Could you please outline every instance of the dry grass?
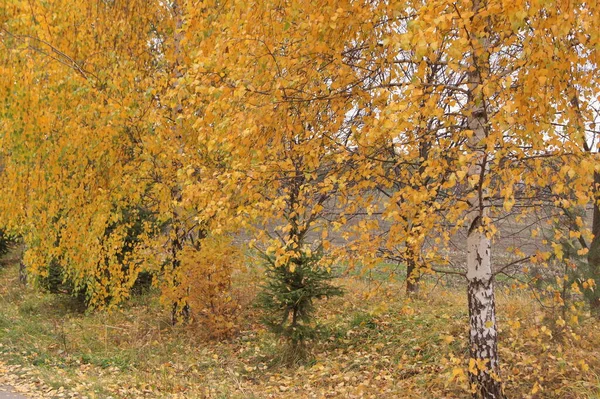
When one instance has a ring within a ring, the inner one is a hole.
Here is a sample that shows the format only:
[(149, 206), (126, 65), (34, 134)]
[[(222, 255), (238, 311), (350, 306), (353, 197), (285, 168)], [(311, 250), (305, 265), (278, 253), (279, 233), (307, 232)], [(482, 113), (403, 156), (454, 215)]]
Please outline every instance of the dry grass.
[[(199, 325), (173, 327), (152, 293), (137, 297), (123, 309), (109, 313), (83, 314), (71, 298), (40, 293), (18, 285), (16, 264), (0, 267), (0, 357), (7, 365), (3, 368), (12, 375), (22, 375), (23, 379), (11, 382), (42, 381), (45, 387), (42, 397), (133, 398), (412, 398), (463, 398), (469, 396), (463, 376), (467, 362), (467, 317), (464, 291), (426, 283), (420, 299), (404, 298), (401, 283), (369, 280), (358, 276), (341, 279), (348, 291), (346, 296), (322, 303), (319, 313), (322, 337), (312, 344), (311, 360), (299, 367), (288, 368), (277, 362), (280, 343), (260, 325), (258, 312), (250, 304), (256, 289), (257, 274), (238, 274), (236, 296), (241, 304), (237, 329), (229, 338), (218, 340), (208, 338), (211, 334)], [(558, 330), (552, 321), (526, 293), (500, 290), (498, 294), (503, 372), (508, 398), (600, 398), (599, 323), (589, 320)], [(28, 389), (39, 390), (41, 385), (30, 385)]]

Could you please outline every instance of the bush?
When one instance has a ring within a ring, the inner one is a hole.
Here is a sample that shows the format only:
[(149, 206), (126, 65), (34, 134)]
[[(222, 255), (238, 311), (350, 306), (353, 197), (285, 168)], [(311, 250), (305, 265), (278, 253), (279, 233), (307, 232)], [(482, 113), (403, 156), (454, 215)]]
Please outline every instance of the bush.
[(194, 321), (202, 326), (207, 335), (213, 338), (217, 338), (229, 335), (234, 330), (237, 306), (231, 294), (231, 283), (232, 273), (239, 268), (240, 258), (239, 250), (231, 241), (230, 237), (208, 234), (201, 239), (195, 241), (195, 245), (190, 242), (184, 244), (179, 252), (175, 263), (170, 262), (171, 268), (163, 267), (163, 272), (158, 280), (158, 286), (161, 291), (161, 298), (164, 304), (172, 304), (174, 317), (173, 322)]
[(0, 229), (0, 256), (6, 255), (12, 248), (16, 245), (17, 237), (11, 234), (7, 233), (4, 229)]
[[(110, 290), (101, 299), (99, 303), (91, 304), (92, 297), (95, 289), (99, 286), (105, 286), (103, 279), (111, 279), (109, 260), (116, 260), (120, 264), (124, 277), (129, 274), (131, 265), (128, 260), (145, 231), (144, 226), (146, 222), (152, 222), (152, 214), (139, 207), (132, 207), (119, 210), (119, 217), (105, 228), (104, 235), (98, 238), (103, 242), (110, 242), (112, 235), (124, 233), (124, 238), (117, 240), (119, 247), (112, 255), (113, 259), (106, 256), (99, 261), (95, 268), (97, 274), (89, 273), (82, 278), (73, 272), (74, 265), (65, 265), (65, 259), (59, 256), (52, 258), (48, 263), (43, 273), (37, 276), (37, 282), (44, 289), (52, 293), (62, 293), (71, 295), (81, 300), (86, 306), (105, 306), (115, 299), (113, 294)], [(129, 290), (130, 294), (142, 293), (151, 287), (153, 275), (147, 272), (140, 272)], [(114, 286), (120, 289), (119, 285), (125, 282), (115, 282)]]

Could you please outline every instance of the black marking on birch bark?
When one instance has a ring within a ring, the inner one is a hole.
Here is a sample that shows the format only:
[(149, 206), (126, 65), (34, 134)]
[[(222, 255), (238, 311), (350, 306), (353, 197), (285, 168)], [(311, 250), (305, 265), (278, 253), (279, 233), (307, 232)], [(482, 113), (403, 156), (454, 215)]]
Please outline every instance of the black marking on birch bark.
[(470, 226), (467, 235), (470, 235), (473, 231), (475, 229), (479, 227), (480, 225), (480, 217), (479, 215), (475, 217)]
[[(477, 375), (469, 374), (470, 381), (478, 387), (478, 391), (473, 397), (487, 399), (500, 399), (504, 398), (501, 384), (495, 377), (499, 374), (498, 363), (498, 356), (496, 340), (497, 334), (495, 327), (495, 306), (492, 279), (485, 279), (475, 278), (469, 282), (468, 293), (469, 310), (471, 323), (470, 340), (470, 354), (471, 358), (479, 360), (483, 359), (488, 360), (486, 372), (480, 371)], [(483, 302), (476, 294), (483, 293)], [(493, 324), (489, 327), (485, 326), (490, 320)]]

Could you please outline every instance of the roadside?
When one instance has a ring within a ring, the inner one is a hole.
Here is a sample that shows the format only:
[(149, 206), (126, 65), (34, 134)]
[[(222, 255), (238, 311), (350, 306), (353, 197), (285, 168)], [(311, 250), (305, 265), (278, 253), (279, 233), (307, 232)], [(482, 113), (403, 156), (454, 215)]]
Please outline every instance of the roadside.
[(11, 374), (9, 370), (4, 363), (0, 363), (0, 399), (26, 399), (26, 396), (20, 393), (17, 393), (18, 389), (14, 388), (15, 385), (22, 385), (18, 383), (19, 379), (20, 380), (19, 376)]
[(13, 392), (12, 388), (5, 386), (0, 386), (0, 399), (25, 399), (25, 397), (19, 394)]
[(56, 398), (72, 398), (77, 396), (73, 393), (68, 392), (63, 388), (55, 389), (44, 383), (39, 374), (35, 368), (21, 366), (17, 364), (13, 365), (0, 361), (0, 399), (33, 399)]

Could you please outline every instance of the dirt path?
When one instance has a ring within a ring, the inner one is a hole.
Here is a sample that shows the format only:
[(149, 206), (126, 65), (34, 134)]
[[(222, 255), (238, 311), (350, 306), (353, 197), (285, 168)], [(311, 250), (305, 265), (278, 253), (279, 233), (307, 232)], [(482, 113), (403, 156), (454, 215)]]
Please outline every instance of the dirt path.
[(0, 386), (0, 399), (26, 399), (25, 397), (19, 394), (13, 392), (10, 387), (4, 386)]
[(56, 390), (44, 384), (30, 366), (24, 367), (20, 365), (9, 365), (0, 360), (0, 399), (40, 399), (50, 397), (62, 397), (69, 398), (78, 397), (74, 393), (66, 392), (62, 387)]

